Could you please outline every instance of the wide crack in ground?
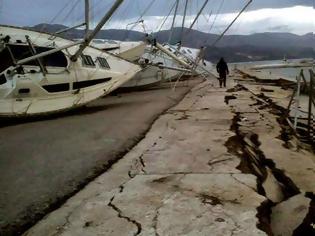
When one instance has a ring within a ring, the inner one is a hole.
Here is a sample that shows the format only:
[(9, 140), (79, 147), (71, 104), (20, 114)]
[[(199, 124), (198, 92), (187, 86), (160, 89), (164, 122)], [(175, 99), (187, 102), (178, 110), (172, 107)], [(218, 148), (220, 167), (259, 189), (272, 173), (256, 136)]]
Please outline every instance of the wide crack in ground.
[[(299, 189), (295, 184), (284, 172), (284, 171), (277, 168), (273, 160), (267, 158), (260, 148), (259, 135), (251, 131), (240, 130), (240, 122), (242, 119), (246, 119), (246, 115), (241, 112), (233, 111), (235, 115), (231, 127), (231, 131), (235, 132), (236, 135), (228, 139), (225, 145), (231, 154), (236, 155), (240, 158), (240, 163), (237, 168), (243, 172), (241, 173), (249, 173), (255, 175), (257, 178), (257, 187), (258, 193), (266, 197), (268, 200), (262, 203), (260, 207), (257, 208), (257, 217), (259, 220), (257, 227), (265, 232), (269, 235), (273, 235), (270, 216), (272, 207), (300, 193)], [(283, 114), (284, 110), (280, 107), (275, 105), (272, 100), (264, 96), (256, 99), (252, 96), (256, 103), (250, 106), (259, 106), (258, 109), (271, 109), (272, 112), (278, 116), (277, 121), (282, 129), (281, 134), (278, 138), (284, 142), (284, 147), (290, 147), (290, 139), (292, 135), (288, 126), (285, 122)], [(269, 199), (263, 184), (268, 177), (268, 169), (269, 169), (281, 188), (283, 199), (279, 202), (276, 203)], [(312, 195), (312, 200), (308, 214), (301, 225), (294, 231), (294, 235), (314, 235), (315, 226), (313, 222), (315, 217), (314, 200), (314, 195)], [(229, 91), (230, 92), (235, 92), (244, 90), (247, 91), (247, 89), (239, 85)], [(230, 99), (237, 99), (237, 95), (226, 96), (225, 101), (228, 105)]]

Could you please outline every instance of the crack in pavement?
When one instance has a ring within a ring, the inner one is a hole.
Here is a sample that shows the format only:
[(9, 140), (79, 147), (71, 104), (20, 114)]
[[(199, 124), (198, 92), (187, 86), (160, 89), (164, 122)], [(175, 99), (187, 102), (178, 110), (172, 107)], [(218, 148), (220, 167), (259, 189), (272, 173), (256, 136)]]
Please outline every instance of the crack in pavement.
[(251, 186), (250, 186), (236, 178), (234, 175), (235, 174), (230, 174), (233, 179), (239, 183), (251, 189), (255, 192), (257, 193), (257, 189), (256, 189)]
[(158, 232), (158, 221), (159, 213), (159, 209), (160, 208), (156, 209), (156, 213), (153, 219), (153, 227), (155, 232), (155, 236), (160, 236)]
[(113, 210), (117, 212), (119, 218), (125, 219), (127, 221), (131, 223), (136, 226), (137, 230), (134, 234), (134, 236), (139, 235), (141, 233), (142, 229), (142, 225), (138, 222), (137, 221), (130, 218), (131, 217), (125, 216), (123, 215), (121, 209), (119, 209), (115, 204), (114, 206), (113, 202), (115, 198), (115, 196), (113, 196), (108, 204), (108, 206), (112, 208)]
[[(229, 161), (235, 159), (232, 157), (228, 157), (230, 158), (220, 159), (218, 160), (216, 157), (214, 160), (210, 160), (207, 164), (211, 167), (210, 171), (212, 171), (214, 169), (214, 165), (227, 161)], [(224, 156), (225, 156), (229, 153), (224, 153), (220, 155), (217, 157)]]
[[(91, 197), (87, 197), (81, 201), (81, 203), (79, 204), (65, 216), (65, 222), (61, 225), (56, 227), (56, 232), (52, 234), (52, 236), (61, 235), (65, 230), (68, 225), (70, 225), (70, 218), (76, 210), (77, 210), (88, 201), (92, 198), (98, 197), (98, 196), (102, 194), (98, 193)], [(28, 233), (26, 233), (26, 236), (30, 234)]]

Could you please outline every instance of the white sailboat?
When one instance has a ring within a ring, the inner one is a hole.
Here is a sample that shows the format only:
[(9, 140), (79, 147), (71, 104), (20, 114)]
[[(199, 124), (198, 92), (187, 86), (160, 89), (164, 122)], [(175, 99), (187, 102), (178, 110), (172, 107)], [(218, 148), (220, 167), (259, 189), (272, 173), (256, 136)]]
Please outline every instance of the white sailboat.
[(128, 81), (142, 69), (137, 65), (129, 62), (98, 49), (88, 46), (92, 39), (124, 0), (117, 0), (92, 33), (88, 34), (83, 41), (76, 42), (47, 34), (15, 27), (5, 26), (0, 26), (0, 116), (4, 117), (37, 115), (53, 113), (74, 108), (85, 104), (109, 93)]

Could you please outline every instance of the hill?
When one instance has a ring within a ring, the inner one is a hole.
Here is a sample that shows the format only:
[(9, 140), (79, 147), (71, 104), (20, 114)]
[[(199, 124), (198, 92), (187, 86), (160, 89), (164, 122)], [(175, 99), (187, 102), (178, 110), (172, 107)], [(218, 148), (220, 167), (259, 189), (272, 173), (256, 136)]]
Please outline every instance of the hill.
[[(310, 33), (302, 36), (289, 33), (258, 33), (250, 35), (225, 35), (216, 46), (211, 46), (218, 37), (216, 34), (209, 34), (195, 30), (191, 30), (188, 34), (188, 29), (185, 29), (185, 36), (182, 41), (184, 46), (194, 48), (198, 48), (204, 45), (208, 45), (206, 55), (207, 60), (215, 61), (222, 56), (226, 57), (228, 61), (244, 61), (267, 60), (273, 60), (282, 59), (285, 54), (288, 59), (295, 58), (315, 58), (315, 39), (314, 34)], [(145, 39), (145, 34), (137, 31), (129, 31), (118, 29), (101, 30), (96, 38), (124, 41), (139, 41)], [(66, 28), (66, 26), (58, 25), (41, 24), (28, 28), (52, 33)], [(82, 38), (84, 35), (84, 30), (77, 29), (73, 29), (64, 34), (65, 37), (72, 38)], [(168, 41), (170, 30), (166, 30), (155, 33), (155, 36), (159, 42), (163, 43)], [(179, 41), (181, 30), (180, 28), (174, 28), (172, 43), (175, 43)]]

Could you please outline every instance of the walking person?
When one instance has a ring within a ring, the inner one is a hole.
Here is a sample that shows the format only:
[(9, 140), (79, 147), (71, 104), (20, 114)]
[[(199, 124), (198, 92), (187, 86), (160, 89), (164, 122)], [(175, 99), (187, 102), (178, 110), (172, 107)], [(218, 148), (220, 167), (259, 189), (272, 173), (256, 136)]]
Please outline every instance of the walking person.
[(220, 88), (222, 88), (222, 84), (225, 88), (226, 86), (226, 78), (229, 73), (228, 65), (227, 64), (224, 59), (225, 58), (221, 58), (219, 62), (217, 64), (216, 68), (219, 75)]

